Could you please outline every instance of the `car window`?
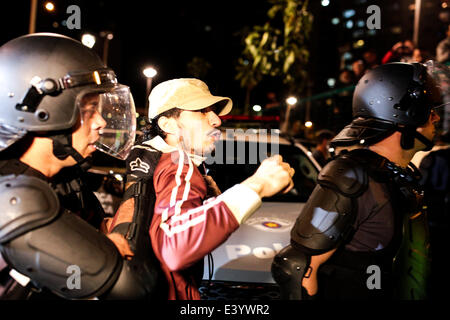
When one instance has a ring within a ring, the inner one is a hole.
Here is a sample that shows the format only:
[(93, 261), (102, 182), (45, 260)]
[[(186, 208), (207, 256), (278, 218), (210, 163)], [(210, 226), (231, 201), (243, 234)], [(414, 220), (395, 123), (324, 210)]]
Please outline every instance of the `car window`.
[[(214, 155), (214, 161), (207, 159), (209, 173), (214, 179), (221, 190), (224, 191), (236, 184), (241, 182), (253, 174), (259, 166), (261, 161), (271, 155), (271, 149), (269, 144), (265, 146), (260, 143), (244, 141), (235, 142), (232, 151), (229, 142), (219, 144)], [(315, 187), (318, 171), (302, 150), (292, 145), (287, 145), (279, 144), (277, 149), (283, 158), (296, 172), (293, 178), (294, 182), (294, 187), (289, 193), (278, 195), (268, 198), (264, 198), (263, 201), (296, 202), (305, 202)], [(259, 152), (261, 147), (269, 151), (266, 156), (259, 159), (253, 156), (255, 152)], [(245, 154), (241, 151), (245, 149)]]

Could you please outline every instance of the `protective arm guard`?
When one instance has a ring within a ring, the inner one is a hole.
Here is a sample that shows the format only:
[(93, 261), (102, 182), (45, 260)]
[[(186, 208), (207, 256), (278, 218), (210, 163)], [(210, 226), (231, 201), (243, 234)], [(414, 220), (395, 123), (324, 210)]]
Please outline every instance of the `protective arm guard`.
[(307, 255), (301, 251), (290, 245), (284, 248), (275, 256), (271, 269), (272, 275), (274, 279), (280, 287), (281, 298), (287, 300), (303, 300), (302, 280), (305, 276), (310, 264), (310, 255)]
[(138, 280), (123, 261), (113, 242), (79, 217), (66, 211), (60, 209), (58, 197), (45, 181), (32, 177), (22, 176), (8, 176), (0, 179), (0, 247), (1, 253), (8, 265), (31, 279), (36, 286), (49, 288), (56, 295), (69, 299), (85, 299), (95, 297), (107, 299), (134, 299), (136, 292), (133, 283), (139, 288)]
[(311, 256), (327, 252), (337, 247), (353, 230), (352, 226), (357, 213), (357, 205), (356, 198), (366, 190), (368, 185), (368, 177), (366, 172), (360, 164), (348, 157), (343, 156), (327, 164), (319, 174), (317, 185), (296, 221), (291, 233), (291, 245), (285, 248), (277, 254), (272, 265), (272, 274), (274, 279), (280, 286), (282, 299), (302, 299), (302, 280), (309, 267)]

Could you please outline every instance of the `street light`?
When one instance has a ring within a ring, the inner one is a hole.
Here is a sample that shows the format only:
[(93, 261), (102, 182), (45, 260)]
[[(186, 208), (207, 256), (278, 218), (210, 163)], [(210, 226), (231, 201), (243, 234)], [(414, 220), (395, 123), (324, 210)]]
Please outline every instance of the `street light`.
[(296, 104), (298, 100), (297, 99), (296, 97), (291, 96), (286, 99), (286, 103), (291, 106)]
[(81, 40), (82, 44), (90, 48), (91, 48), (95, 45), (96, 39), (97, 38), (93, 35), (88, 33), (84, 33), (86, 34), (83, 34)]
[(149, 66), (144, 69), (143, 68), (143, 73), (146, 78), (146, 109), (148, 109), (148, 98), (151, 90), (152, 82), (153, 77), (156, 76), (157, 72), (154, 68)]
[(45, 9), (50, 12), (54, 10), (55, 8), (54, 4), (53, 3), (49, 1), (50, 2), (46, 2), (45, 5)]
[(253, 107), (253, 111), (258, 112), (260, 112), (262, 109), (263, 108), (259, 105), (254, 105)]
[(283, 133), (287, 133), (289, 125), (289, 121), (291, 110), (298, 101), (296, 97), (292, 96), (289, 96), (286, 100), (287, 106), (286, 110), (285, 119), (280, 128)]
[(157, 71), (152, 67), (147, 67), (143, 70), (143, 74), (147, 77), (145, 78), (150, 78), (150, 79), (154, 77), (157, 73)]
[(100, 37), (104, 37), (103, 50), (103, 61), (106, 66), (107, 64), (109, 49), (109, 41), (111, 41), (114, 37), (113, 33), (109, 31), (101, 31), (100, 33)]

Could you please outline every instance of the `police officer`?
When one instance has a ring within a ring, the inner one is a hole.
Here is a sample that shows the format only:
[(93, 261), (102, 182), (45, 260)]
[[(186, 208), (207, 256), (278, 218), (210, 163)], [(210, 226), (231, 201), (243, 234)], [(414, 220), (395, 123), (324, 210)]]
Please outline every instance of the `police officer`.
[[(102, 217), (101, 207), (93, 194), (85, 191), (81, 182), (68, 174), (81, 174), (87, 167), (86, 158), (97, 149), (121, 159), (125, 158), (134, 142), (136, 124), (134, 103), (129, 88), (118, 83), (113, 70), (106, 67), (95, 53), (77, 41), (62, 35), (45, 33), (25, 36), (12, 40), (0, 47), (0, 223), (1, 281), (0, 294), (3, 299), (29, 298), (36, 292), (49, 292), (60, 297), (72, 299), (100, 297), (104, 299), (149, 297), (146, 285), (153, 285), (132, 272), (110, 239), (97, 230)], [(26, 288), (21, 290), (19, 284), (9, 279), (10, 274)]]
[(420, 299), (426, 298), (427, 280), (429, 269), (429, 247), (426, 215), (421, 204), (422, 194), (418, 186), (419, 174), (410, 161), (417, 151), (432, 149), (436, 121), (440, 120), (434, 109), (441, 104), (441, 93), (431, 71), (433, 64), (424, 65), (416, 63), (393, 63), (380, 66), (366, 73), (358, 82), (353, 97), (353, 121), (334, 138), (332, 143), (336, 148), (343, 147), (352, 150), (342, 152), (322, 169), (318, 178), (318, 184), (300, 214), (291, 232), (291, 244), (283, 249), (275, 258), (272, 267), (273, 277), (281, 287), (282, 299), (356, 299), (389, 298)]

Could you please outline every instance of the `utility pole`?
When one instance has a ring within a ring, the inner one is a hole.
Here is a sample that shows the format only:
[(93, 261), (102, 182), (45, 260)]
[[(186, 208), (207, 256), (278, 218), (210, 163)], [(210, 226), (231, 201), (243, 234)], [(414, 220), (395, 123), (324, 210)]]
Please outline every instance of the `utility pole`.
[(37, 0), (31, 0), (30, 14), (29, 29), (29, 34), (35, 33), (36, 25), (37, 6)]
[(415, 6), (414, 23), (414, 27), (413, 42), (415, 47), (417, 48), (419, 45), (419, 30), (420, 22), (421, 4), (422, 0), (415, 0)]

